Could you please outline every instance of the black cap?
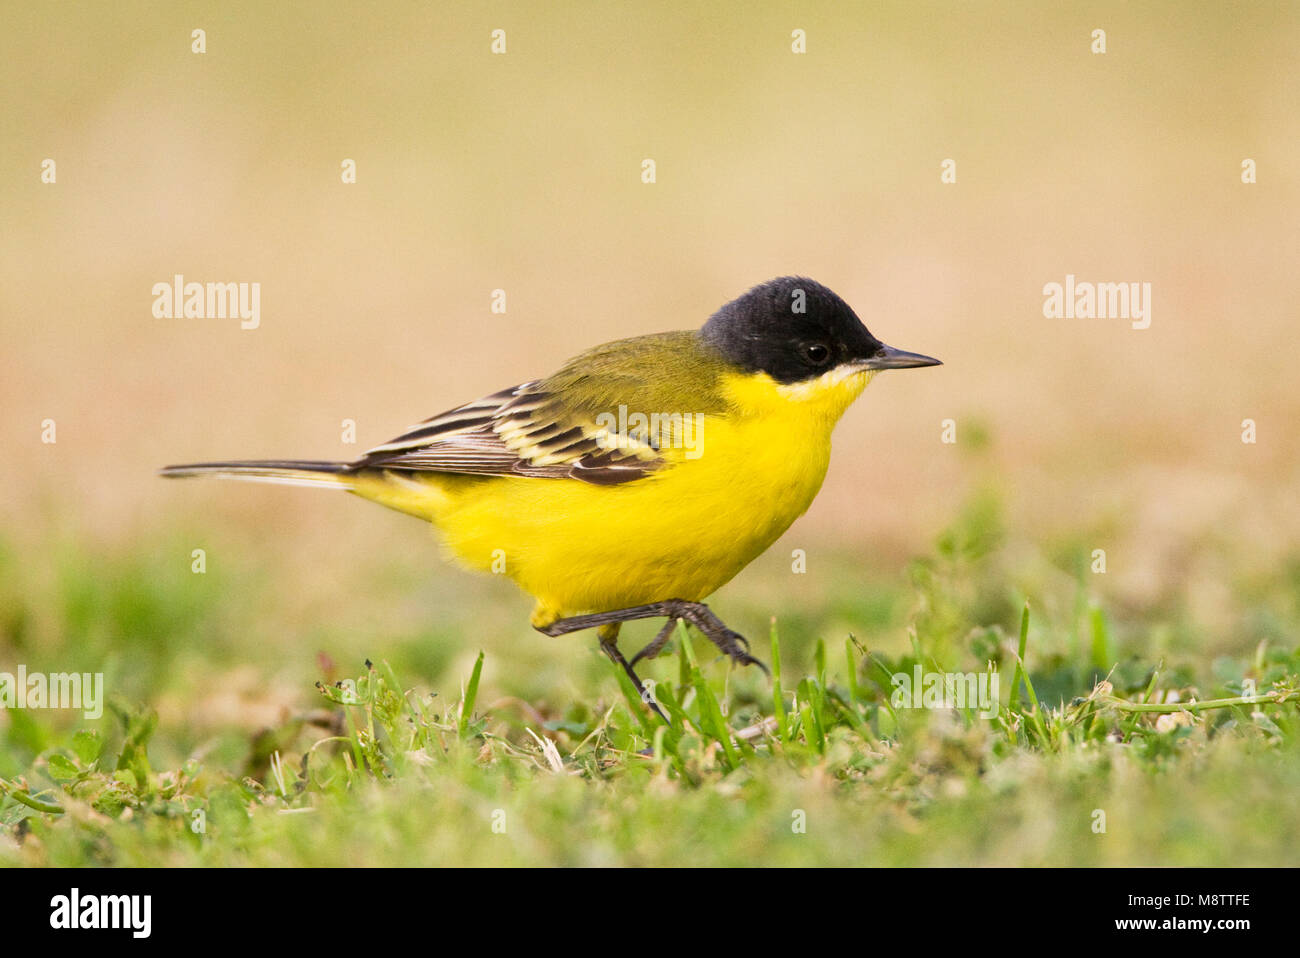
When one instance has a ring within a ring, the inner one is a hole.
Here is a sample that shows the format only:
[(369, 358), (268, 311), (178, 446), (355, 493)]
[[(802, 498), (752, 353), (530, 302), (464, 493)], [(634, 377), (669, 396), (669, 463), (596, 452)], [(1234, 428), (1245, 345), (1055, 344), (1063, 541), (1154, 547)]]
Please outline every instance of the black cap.
[(846, 302), (825, 286), (803, 277), (781, 277), (758, 286), (719, 309), (701, 328), (701, 338), (731, 363), (749, 372), (764, 372), (782, 384), (814, 379), (839, 366), (852, 365), (867, 370), (906, 368), (941, 364), (937, 359), (888, 347), (873, 336)]

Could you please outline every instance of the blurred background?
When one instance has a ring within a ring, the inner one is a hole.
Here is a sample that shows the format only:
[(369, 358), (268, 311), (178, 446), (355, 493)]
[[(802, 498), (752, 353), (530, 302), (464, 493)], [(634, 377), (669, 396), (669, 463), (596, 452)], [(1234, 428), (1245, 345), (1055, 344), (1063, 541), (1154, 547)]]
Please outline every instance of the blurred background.
[[(1106, 549), (1107, 574), (1089, 576), (1088, 591), (1136, 617), (1176, 608), (1190, 646), (1238, 650), (1274, 627), (1254, 620), (1257, 578), (1297, 566), (1300, 384), (1295, 377), (1300, 8), (1293, 4), (768, 4), (70, 4), (5, 4), (0, 45), (0, 306), (5, 494), (0, 499), (7, 610), (4, 657), (78, 668), (118, 661), (121, 680), (178, 722), (270, 721), (338, 658), (395, 655), (421, 676), (463, 675), (479, 647), (489, 650), (485, 685), (563, 702), (582, 673), (603, 670), (590, 642), (534, 636), (513, 587), (445, 567), (421, 524), (346, 497), (271, 486), (163, 483), (154, 471), (167, 462), (256, 457), (349, 458), (441, 409), (543, 374), (600, 340), (701, 324), (719, 305), (772, 276), (804, 273), (840, 292), (883, 341), (943, 358), (942, 369), (880, 377), (841, 423), (827, 484), (808, 515), (718, 598), (750, 631), (809, 607), (845, 626), (898, 643), (910, 601), (905, 570), (971, 502), (994, 513), (1008, 569), (1032, 582), (1075, 581), (1079, 556)], [(189, 280), (261, 283), (261, 327), (242, 331), (236, 319), (155, 319), (151, 287), (178, 274)], [(1043, 285), (1078, 280), (1151, 283), (1152, 324), (1142, 331), (1121, 319), (1045, 319)], [(808, 574), (791, 574), (791, 551), (807, 550)], [(194, 548), (207, 550), (207, 574), (191, 574)], [(1258, 183), (1242, 184), (1243, 159), (1257, 162)], [(57, 183), (41, 183), (44, 159), (57, 161)], [(506, 290), (507, 312), (491, 312), (492, 290)], [(43, 420), (57, 422), (57, 443), (41, 442)], [(1106, 54), (1091, 53), (1094, 29), (1106, 31)], [(941, 442), (943, 420), (956, 421), (957, 443)], [(356, 161), (356, 184), (340, 181), (345, 158)], [(955, 159), (956, 183), (941, 183), (943, 160)], [(792, 30), (805, 31), (807, 53), (792, 53)], [(192, 30), (205, 30), (206, 53), (192, 53)], [(494, 29), (505, 30), (506, 54), (491, 52)], [(656, 161), (656, 183), (641, 182), (644, 159)], [(1259, 441), (1241, 442), (1248, 417)]]

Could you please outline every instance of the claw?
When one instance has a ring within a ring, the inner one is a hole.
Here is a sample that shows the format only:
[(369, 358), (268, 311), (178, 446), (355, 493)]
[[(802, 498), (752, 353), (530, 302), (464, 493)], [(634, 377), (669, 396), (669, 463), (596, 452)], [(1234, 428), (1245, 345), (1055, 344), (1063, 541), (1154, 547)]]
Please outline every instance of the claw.
[(635, 666), (642, 658), (651, 659), (655, 658), (667, 643), (673, 632), (677, 623), (677, 619), (669, 618), (654, 639), (638, 652), (630, 662), (630, 666)]
[(760, 660), (749, 654), (750, 644), (744, 636), (732, 630), (724, 628), (719, 632), (707, 631), (705, 634), (718, 648), (724, 654), (740, 665), (758, 665), (769, 678), (771, 674), (767, 666)]

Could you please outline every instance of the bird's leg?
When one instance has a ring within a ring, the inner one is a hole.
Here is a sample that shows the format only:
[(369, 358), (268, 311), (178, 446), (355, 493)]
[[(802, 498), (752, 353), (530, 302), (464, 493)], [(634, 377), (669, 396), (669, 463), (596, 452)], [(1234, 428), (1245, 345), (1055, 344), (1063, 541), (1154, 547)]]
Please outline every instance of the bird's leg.
[(633, 666), (643, 658), (650, 659), (655, 658), (667, 643), (679, 620), (673, 618), (669, 618), (654, 639), (635, 655), (631, 661)]
[(613, 661), (622, 667), (636, 689), (639, 696), (666, 724), (671, 724), (653, 696), (636, 674), (619, 649), (617, 643), (620, 623), (608, 623), (599, 627), (598, 634), (602, 651)]
[(555, 636), (616, 623), (659, 617), (684, 620), (693, 625), (723, 653), (741, 665), (754, 664), (770, 675), (767, 666), (747, 652), (748, 642), (742, 636), (726, 627), (710, 609), (702, 603), (676, 599), (671, 599), (628, 608), (561, 618), (537, 629), (545, 634)]
[(678, 616), (693, 625), (723, 653), (741, 665), (752, 664), (757, 665), (766, 675), (771, 676), (768, 667), (760, 660), (749, 654), (749, 642), (741, 635), (731, 630), (703, 603), (674, 600), (681, 612)]

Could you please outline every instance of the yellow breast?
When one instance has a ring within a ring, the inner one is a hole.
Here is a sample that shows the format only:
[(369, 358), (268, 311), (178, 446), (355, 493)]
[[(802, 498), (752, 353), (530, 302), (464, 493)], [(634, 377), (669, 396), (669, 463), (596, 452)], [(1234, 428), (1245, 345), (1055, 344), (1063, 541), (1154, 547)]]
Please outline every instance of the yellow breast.
[(430, 513), (454, 557), (470, 567), (506, 575), (539, 601), (532, 622), (542, 626), (562, 616), (627, 607), (672, 598), (702, 601), (773, 543), (810, 505), (821, 486), (829, 461), (831, 431), (842, 413), (867, 385), (871, 373), (829, 374), (815, 381), (781, 386), (765, 375), (726, 375), (721, 385), (729, 411), (702, 419), (697, 457), (689, 458), (682, 449), (664, 450), (672, 464), (645, 478), (620, 485), (598, 486), (576, 480), (430, 475)]

